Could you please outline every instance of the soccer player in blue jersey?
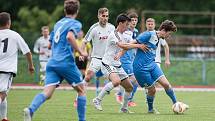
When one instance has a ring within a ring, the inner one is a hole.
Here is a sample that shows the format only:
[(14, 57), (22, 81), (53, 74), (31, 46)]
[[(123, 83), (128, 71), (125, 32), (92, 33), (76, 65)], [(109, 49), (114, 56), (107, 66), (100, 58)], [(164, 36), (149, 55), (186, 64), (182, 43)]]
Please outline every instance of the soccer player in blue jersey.
[[(136, 106), (136, 104), (133, 100), (134, 95), (137, 90), (138, 86), (138, 84), (135, 77), (134, 76), (133, 70), (133, 66), (132, 66), (135, 54), (136, 49), (130, 49), (129, 51), (128, 49), (120, 59), (121, 63), (122, 63), (122, 67), (129, 76), (129, 80), (130, 79), (133, 86), (133, 91), (132, 89), (131, 97), (129, 99), (128, 106)], [(128, 15), (128, 17), (132, 20), (129, 23), (129, 27), (127, 31), (130, 33), (131, 33), (132, 38), (135, 39), (136, 39), (136, 38), (138, 34), (138, 30), (135, 28), (138, 22), (138, 17), (137, 13), (133, 12), (130, 12)], [(124, 92), (124, 89), (120, 86), (119, 92), (117, 93), (116, 98), (117, 102), (122, 103), (122, 96)]]
[[(172, 88), (169, 82), (164, 75), (162, 71), (155, 62), (155, 55), (157, 47), (159, 42), (159, 38), (167, 38), (172, 32), (176, 32), (177, 28), (174, 23), (173, 21), (165, 20), (160, 26), (158, 31), (147, 31), (140, 34), (136, 39), (138, 44), (145, 44), (150, 49), (147, 51), (143, 51), (137, 48), (137, 52), (133, 63), (134, 74), (140, 86), (148, 89), (147, 98), (148, 109), (148, 113), (155, 113), (153, 106), (154, 99), (156, 91), (155, 84), (157, 82), (162, 86), (163, 86), (165, 90), (167, 95), (169, 96), (172, 101), (174, 105), (177, 101), (176, 97)], [(189, 106), (185, 104), (186, 108)]]
[(78, 94), (77, 101), (78, 102), (77, 109), (79, 121), (86, 121), (85, 117), (86, 105), (86, 98), (85, 93), (84, 84), (82, 80), (82, 76), (75, 63), (74, 60), (73, 53), (75, 49), (79, 54), (83, 56), (88, 56), (82, 50), (78, 48), (75, 38), (77, 34), (81, 29), (82, 25), (79, 21), (75, 20), (76, 17), (79, 9), (79, 2), (74, 0), (66, 0), (64, 4), (65, 17), (60, 20), (55, 24), (53, 32), (51, 35), (50, 39), (51, 43), (52, 55), (47, 65), (46, 72), (45, 86), (43, 92), (36, 95), (30, 105), (30, 106), (24, 109), (24, 121), (31, 121), (32, 117), (35, 112), (46, 100), (50, 99), (56, 88), (63, 80), (64, 79), (76, 90)]

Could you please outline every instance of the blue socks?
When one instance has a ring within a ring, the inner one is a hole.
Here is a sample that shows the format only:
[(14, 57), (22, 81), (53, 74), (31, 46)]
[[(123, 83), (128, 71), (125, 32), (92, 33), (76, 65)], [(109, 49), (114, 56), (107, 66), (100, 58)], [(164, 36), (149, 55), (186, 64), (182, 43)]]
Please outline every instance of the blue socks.
[(31, 103), (31, 106), (30, 104), (29, 109), (31, 113), (32, 116), (33, 114), (46, 100), (46, 96), (42, 93), (39, 94), (37, 94)]
[(136, 93), (138, 86), (138, 84), (136, 83), (132, 83), (133, 87), (133, 91), (132, 89), (131, 95), (129, 99), (129, 101), (132, 101), (133, 98), (135, 93)]
[(154, 96), (151, 96), (147, 95), (147, 101), (148, 107), (148, 111), (152, 111), (153, 109)]
[(86, 121), (86, 116), (85, 118), (86, 112), (86, 96), (78, 96), (77, 99), (77, 109), (79, 120), (80, 121)]
[(165, 90), (167, 95), (171, 98), (173, 104), (174, 104), (178, 101), (176, 101), (176, 97), (172, 88), (168, 88), (170, 89)]

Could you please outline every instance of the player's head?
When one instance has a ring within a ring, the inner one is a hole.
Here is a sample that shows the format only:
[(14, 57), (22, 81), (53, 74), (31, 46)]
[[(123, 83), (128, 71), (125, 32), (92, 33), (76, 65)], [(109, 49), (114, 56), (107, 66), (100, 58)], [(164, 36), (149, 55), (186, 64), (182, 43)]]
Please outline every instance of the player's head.
[(151, 18), (148, 18), (146, 21), (146, 25), (147, 31), (153, 31), (155, 28), (155, 19)]
[(1, 12), (0, 15), (0, 27), (3, 28), (1, 27), (9, 29), (11, 25), (11, 21), (10, 14), (6, 12)]
[(79, 0), (65, 0), (64, 3), (64, 11), (66, 15), (77, 15), (80, 7), (80, 3)]
[(43, 35), (46, 39), (49, 35), (49, 27), (47, 26), (43, 26), (41, 29), (42, 36)]
[(173, 21), (167, 20), (166, 20), (163, 22), (162, 23), (159, 28), (160, 34), (162, 38), (167, 38), (172, 32), (176, 32), (177, 30), (177, 28)]
[(99, 22), (101, 26), (105, 26), (107, 24), (109, 17), (109, 10), (108, 9), (104, 7), (105, 8), (100, 8), (98, 11), (98, 16)]
[(119, 14), (117, 17), (116, 21), (117, 25), (117, 29), (121, 31), (122, 32), (126, 31), (128, 28), (129, 23), (131, 20), (127, 15), (122, 13), (123, 14)]
[(84, 37), (84, 33), (83, 30), (80, 30), (80, 32), (78, 32), (77, 38), (80, 39), (82, 39)]
[(132, 12), (128, 14), (128, 17), (131, 19), (129, 27), (132, 29), (134, 29), (136, 26), (138, 22), (138, 16), (136, 12)]

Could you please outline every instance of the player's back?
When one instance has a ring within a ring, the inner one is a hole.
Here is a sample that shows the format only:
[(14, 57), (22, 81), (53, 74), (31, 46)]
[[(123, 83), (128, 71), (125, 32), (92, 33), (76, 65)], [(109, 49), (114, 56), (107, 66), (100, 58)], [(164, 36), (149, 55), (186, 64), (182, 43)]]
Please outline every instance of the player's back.
[(148, 45), (146, 46), (150, 49), (146, 51), (145, 52), (139, 49), (137, 49), (137, 51), (134, 61), (134, 67), (136, 67), (140, 69), (142, 67), (147, 70), (148, 69), (150, 69), (154, 67), (155, 61), (154, 61), (155, 59), (156, 49), (158, 45), (159, 41), (158, 37), (155, 31), (147, 31), (142, 33), (137, 37), (137, 41), (138, 43)]
[(18, 52), (19, 48), (21, 50), (23, 54), (25, 54), (30, 51), (27, 45), (21, 36), (16, 32), (12, 30), (8, 29), (3, 29), (5, 30), (0, 30), (0, 71), (11, 72), (16, 73), (17, 71), (17, 60)]
[(81, 29), (82, 26), (80, 22), (74, 19), (68, 18), (69, 17), (64, 17), (55, 24), (53, 32), (50, 37), (51, 43), (52, 55), (50, 61), (56, 63), (62, 62), (69, 63), (74, 63), (73, 51), (74, 51), (71, 45), (67, 39), (67, 35), (69, 31), (72, 31), (75, 36), (77, 36), (77, 34)]

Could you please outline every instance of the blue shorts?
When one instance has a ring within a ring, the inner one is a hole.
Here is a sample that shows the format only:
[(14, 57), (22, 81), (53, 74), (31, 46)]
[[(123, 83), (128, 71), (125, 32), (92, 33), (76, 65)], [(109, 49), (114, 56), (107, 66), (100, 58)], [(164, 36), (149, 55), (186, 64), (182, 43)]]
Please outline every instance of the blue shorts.
[(101, 69), (96, 73), (96, 77), (98, 77), (98, 78), (103, 76), (104, 75), (101, 70)]
[(155, 64), (153, 68), (148, 70), (140, 69), (134, 69), (134, 74), (138, 82), (141, 87), (147, 87), (145, 88), (153, 86), (158, 80), (160, 77), (164, 76), (163, 71), (159, 68), (157, 64)]
[(48, 62), (46, 69), (46, 73), (45, 86), (56, 85), (58, 86), (64, 79), (71, 85), (74, 86), (76, 86), (82, 83), (83, 83), (83, 81), (81, 73), (75, 64), (71, 63), (65, 63), (59, 64), (61, 63), (55, 64), (49, 64)]
[(123, 64), (121, 65), (124, 70), (129, 76), (134, 75), (133, 69), (133, 65), (131, 64)]

